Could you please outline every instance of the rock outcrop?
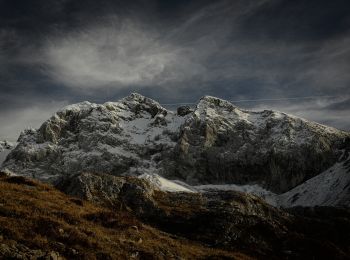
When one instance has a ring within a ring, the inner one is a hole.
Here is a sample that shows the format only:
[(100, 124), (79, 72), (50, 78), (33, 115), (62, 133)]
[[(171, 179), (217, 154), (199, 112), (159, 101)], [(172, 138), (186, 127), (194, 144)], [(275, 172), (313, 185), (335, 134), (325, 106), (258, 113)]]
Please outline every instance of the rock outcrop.
[(57, 252), (51, 251), (53, 252), (45, 252), (41, 250), (34, 250), (22, 245), (15, 242), (11, 242), (13, 243), (10, 245), (4, 243), (0, 243), (0, 258), (3, 259), (21, 259), (28, 260), (32, 259), (53, 260), (64, 260), (64, 258), (60, 256)]
[(184, 116), (192, 112), (193, 112), (193, 108), (192, 110), (191, 107), (187, 105), (183, 106), (181, 106), (177, 108), (177, 114), (180, 116)]
[[(158, 190), (147, 178), (125, 177), (116, 177), (108, 175), (85, 173), (59, 181), (57, 187), (66, 193), (86, 199), (113, 209), (126, 209), (144, 222), (168, 233), (203, 243), (213, 248), (217, 248), (247, 252), (257, 258), (284, 259), (331, 257), (335, 259), (343, 259), (350, 249), (346, 239), (350, 230), (349, 221), (345, 219), (350, 213), (345, 210), (325, 208), (318, 208), (313, 211), (307, 210), (293, 209), (288, 213), (270, 206), (261, 199), (255, 196), (240, 192), (232, 191), (215, 191), (198, 193), (188, 192), (166, 192)], [(334, 229), (334, 225), (344, 225), (342, 230), (339, 234)]]

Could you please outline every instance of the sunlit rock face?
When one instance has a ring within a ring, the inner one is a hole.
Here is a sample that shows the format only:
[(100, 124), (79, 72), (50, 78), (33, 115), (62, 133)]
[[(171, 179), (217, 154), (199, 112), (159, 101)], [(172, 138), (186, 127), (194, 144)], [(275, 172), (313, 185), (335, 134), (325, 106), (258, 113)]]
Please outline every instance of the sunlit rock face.
[(149, 171), (156, 171), (158, 167), (158, 162), (163, 159), (163, 155), (168, 153), (176, 146), (176, 134), (185, 118), (179, 117), (174, 113), (162, 108), (157, 102), (137, 94), (133, 94), (117, 102), (108, 102), (102, 105), (85, 102), (68, 106), (59, 111), (48, 120), (37, 130), (25, 130), (18, 139), (19, 145), (10, 155), (5, 163), (4, 167), (19, 174), (52, 181), (63, 175), (87, 171), (116, 175), (129, 174), (140, 174)]
[(153, 100), (138, 94), (133, 94), (117, 102), (108, 102), (104, 104), (96, 104), (85, 102), (65, 107), (43, 123), (39, 129), (23, 131), (18, 140), (18, 145), (9, 155), (2, 168), (18, 174), (52, 182), (63, 176), (85, 172), (110, 174), (115, 176), (149, 174), (158, 174), (167, 178), (180, 179), (192, 185), (233, 183), (238, 184), (257, 184), (277, 193), (288, 191), (304, 181), (317, 175), (333, 165), (341, 155), (345, 140), (350, 137), (348, 133), (279, 112), (266, 110), (259, 112), (243, 110), (224, 100), (207, 96), (202, 98), (194, 109), (184, 108), (176, 112), (169, 111)]
[(173, 172), (190, 183), (258, 183), (271, 190), (278, 193), (286, 191), (321, 172), (334, 164), (341, 154), (341, 150), (350, 134), (341, 131), (283, 113), (275, 111), (254, 112), (240, 109), (227, 101), (212, 97), (204, 97), (199, 102), (195, 110), (182, 125), (174, 156), (175, 163)]

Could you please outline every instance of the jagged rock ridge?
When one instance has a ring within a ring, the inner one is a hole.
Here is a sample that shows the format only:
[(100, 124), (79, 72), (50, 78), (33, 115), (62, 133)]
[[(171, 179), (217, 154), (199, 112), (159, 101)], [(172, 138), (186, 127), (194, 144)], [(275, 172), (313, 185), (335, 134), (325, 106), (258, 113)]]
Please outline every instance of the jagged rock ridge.
[(105, 173), (117, 176), (125, 175), (156, 174), (170, 178), (180, 179), (192, 185), (233, 183), (238, 184), (258, 184), (274, 192), (281, 193), (291, 189), (331, 167), (341, 155), (345, 140), (349, 138), (349, 133), (338, 130), (279, 112), (266, 110), (261, 112), (243, 110), (224, 100), (207, 96), (201, 99), (194, 110), (185, 108), (178, 114), (165, 109), (156, 101), (137, 94), (133, 94), (117, 102), (108, 102), (102, 105), (85, 102), (65, 107), (48, 120), (37, 130), (26, 130), (20, 135), (17, 146), (9, 155), (3, 166), (14, 173), (53, 182), (63, 176), (84, 172)]

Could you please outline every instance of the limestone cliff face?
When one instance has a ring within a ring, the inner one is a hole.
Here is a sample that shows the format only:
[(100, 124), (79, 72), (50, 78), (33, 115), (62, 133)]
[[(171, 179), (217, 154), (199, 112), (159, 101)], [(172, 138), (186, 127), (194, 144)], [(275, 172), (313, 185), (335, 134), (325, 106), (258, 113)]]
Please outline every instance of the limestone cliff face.
[(26, 130), (20, 135), (17, 148), (8, 156), (3, 167), (18, 174), (52, 182), (63, 175), (67, 175), (86, 171), (116, 175), (129, 174), (141, 174), (148, 171), (157, 171), (157, 161), (161, 159), (162, 153), (166, 153), (176, 145), (175, 135), (184, 119), (161, 107), (157, 102), (137, 94), (133, 94), (117, 102), (109, 102), (102, 105), (85, 102), (69, 106), (59, 111), (48, 120), (37, 130)]
[(2, 167), (17, 174), (53, 182), (63, 176), (85, 172), (110, 174), (115, 176), (128, 175), (139, 175), (145, 173), (155, 173), (163, 176), (181, 179), (190, 184), (229, 183), (244, 184), (255, 183), (278, 193), (284, 192), (317, 175), (333, 165), (341, 153), (342, 146), (350, 134), (339, 130), (275, 111), (264, 111), (258, 112), (242, 110), (227, 101), (207, 96), (201, 99), (194, 110), (189, 108), (179, 109), (177, 113), (167, 110), (155, 101), (138, 94), (133, 94), (117, 102), (108, 102), (102, 105), (85, 102), (69, 106), (59, 111), (36, 130), (26, 130), (20, 135), (17, 146), (8, 156)]
[(204, 97), (199, 102), (195, 110), (181, 127), (180, 136), (175, 150), (175, 174), (191, 183), (258, 183), (275, 192), (284, 192), (325, 170), (335, 163), (341, 154), (339, 149), (344, 143), (349, 134), (338, 130), (275, 111), (269, 111), (255, 112), (243, 110), (226, 101), (211, 97)]

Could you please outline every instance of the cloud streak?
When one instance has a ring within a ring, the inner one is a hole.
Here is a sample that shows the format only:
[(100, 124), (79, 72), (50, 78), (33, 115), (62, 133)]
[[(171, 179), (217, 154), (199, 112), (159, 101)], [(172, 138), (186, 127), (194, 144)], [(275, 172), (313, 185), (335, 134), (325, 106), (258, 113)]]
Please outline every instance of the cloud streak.
[[(84, 89), (99, 88), (106, 86), (112, 86), (118, 89), (128, 87), (132, 85), (142, 86), (163, 87), (167, 84), (181, 83), (199, 78), (203, 81), (211, 81), (218, 77), (223, 77), (223, 68), (215, 68), (211, 69), (209, 64), (213, 58), (213, 64), (223, 57), (217, 54), (220, 47), (227, 44), (233, 30), (232, 26), (236, 20), (262, 5), (264, 1), (255, 4), (251, 1), (245, 5), (240, 4), (236, 11), (237, 6), (223, 0), (217, 4), (213, 4), (197, 11), (185, 19), (182, 25), (168, 28), (155, 27), (150, 24), (145, 24), (134, 18), (121, 18), (117, 16), (110, 16), (97, 23), (69, 33), (50, 38), (42, 52), (43, 62), (47, 64), (49, 75), (56, 81), (60, 81), (68, 86)], [(232, 53), (222, 61), (232, 58), (234, 51), (242, 53), (243, 49), (237, 44), (226, 51)], [(241, 70), (234, 74), (244, 76)], [(233, 70), (225, 73), (233, 75)], [(214, 30), (208, 31), (208, 27)], [(218, 69), (222, 73), (217, 73)]]
[(116, 88), (126, 88), (131, 85), (150, 85), (157, 86), (161, 84), (165, 84), (170, 81), (184, 80), (202, 72), (200, 64), (194, 63), (186, 53), (186, 48), (175, 46), (162, 40), (162, 37), (157, 32), (153, 32), (139, 26), (131, 21), (125, 21), (117, 25), (111, 21), (109, 25), (97, 26), (78, 32), (64, 36), (62, 40), (58, 39), (51, 40), (45, 48), (43, 57), (48, 66), (50, 75), (56, 81), (60, 81), (68, 86), (76, 87), (81, 89), (88, 88), (100, 88), (104, 86), (112, 85)]
[[(253, 104), (242, 104), (242, 105), (254, 110), (258, 110), (271, 109), (281, 111), (300, 117), (323, 124), (335, 127), (339, 129), (346, 130), (348, 131), (350, 128), (350, 114), (348, 110), (349, 106), (350, 96), (346, 96), (340, 97), (328, 97), (306, 100), (300, 100), (293, 102), (288, 101), (278, 102), (267, 102), (264, 104), (255, 103)], [(339, 106), (343, 106), (347, 103), (347, 109), (339, 109), (338, 110)]]
[[(294, 94), (293, 92), (305, 92), (306, 87), (310, 95), (322, 92), (334, 92), (334, 90), (345, 90), (350, 80), (348, 72), (350, 68), (348, 60), (350, 57), (349, 38), (347, 34), (341, 38), (333, 39), (322, 42), (293, 42), (275, 41), (265, 38), (252, 41), (243, 37), (241, 22), (265, 5), (273, 5), (276, 1), (267, 1), (257, 4), (250, 3), (237, 5), (224, 1), (198, 10), (190, 15), (178, 26), (163, 27), (146, 24), (136, 18), (112, 16), (105, 18), (78, 30), (49, 37), (41, 52), (41, 56), (49, 76), (56, 82), (60, 82), (69, 87), (80, 89), (99, 89), (105, 87), (120, 89), (131, 88), (129, 86), (161, 88), (177, 85), (185, 87), (191, 92), (191, 85), (214, 84), (218, 81), (234, 81), (255, 80), (268, 95)], [(233, 86), (231, 95), (236, 93)], [(247, 96), (252, 94), (247, 91)]]

